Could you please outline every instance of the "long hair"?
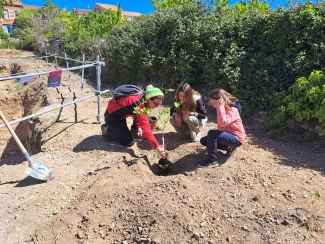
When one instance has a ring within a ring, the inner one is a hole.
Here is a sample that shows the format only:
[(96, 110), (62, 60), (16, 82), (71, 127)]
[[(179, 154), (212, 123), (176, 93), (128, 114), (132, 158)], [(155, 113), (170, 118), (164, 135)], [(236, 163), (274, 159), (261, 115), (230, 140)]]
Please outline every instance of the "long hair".
[(176, 108), (177, 113), (180, 114), (181, 114), (182, 108), (182, 106), (184, 110), (189, 111), (195, 112), (196, 108), (196, 101), (193, 96), (196, 95), (200, 95), (198, 92), (191, 88), (191, 86), (187, 83), (185, 83), (181, 85), (177, 88), (175, 100), (177, 102), (181, 101), (179, 99), (179, 92), (184, 92), (186, 100), (180, 107)]
[(228, 109), (231, 107), (233, 107), (238, 101), (239, 100), (235, 97), (231, 95), (231, 94), (220, 88), (219, 88), (212, 91), (209, 96), (210, 99), (217, 100), (221, 98), (223, 98), (225, 102), (225, 108)]

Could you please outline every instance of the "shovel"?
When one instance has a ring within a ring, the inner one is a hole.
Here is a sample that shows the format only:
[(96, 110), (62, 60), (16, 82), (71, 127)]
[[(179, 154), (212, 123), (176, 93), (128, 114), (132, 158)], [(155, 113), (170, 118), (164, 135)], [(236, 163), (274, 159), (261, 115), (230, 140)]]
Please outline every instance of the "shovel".
[(29, 168), (25, 171), (25, 173), (36, 179), (42, 180), (45, 181), (50, 181), (54, 179), (55, 175), (53, 171), (51, 171), (51, 169), (44, 165), (40, 162), (38, 162), (34, 164), (31, 157), (21, 142), (12, 128), (3, 114), (1, 110), (0, 111), (0, 115), (1, 119), (2, 119), (18, 145), (24, 156), (27, 159)]

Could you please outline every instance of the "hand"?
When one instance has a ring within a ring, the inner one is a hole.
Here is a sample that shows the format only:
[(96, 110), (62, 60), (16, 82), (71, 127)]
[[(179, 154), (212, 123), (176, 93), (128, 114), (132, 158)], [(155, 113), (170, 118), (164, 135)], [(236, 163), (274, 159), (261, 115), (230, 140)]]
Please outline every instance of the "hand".
[(190, 114), (190, 111), (187, 112), (187, 113), (182, 116), (184, 117), (182, 117), (184, 122), (186, 122), (186, 121)]
[(175, 123), (178, 125), (182, 124), (181, 123), (181, 118), (176, 112), (175, 117)]
[(217, 106), (224, 106), (225, 104), (225, 102), (223, 98), (221, 98), (217, 100)]
[(140, 127), (136, 130), (138, 130), (137, 135), (140, 137), (142, 137), (143, 133), (142, 129)]
[(168, 154), (165, 150), (164, 152), (160, 146), (156, 149), (156, 150), (161, 158), (166, 159), (168, 155)]

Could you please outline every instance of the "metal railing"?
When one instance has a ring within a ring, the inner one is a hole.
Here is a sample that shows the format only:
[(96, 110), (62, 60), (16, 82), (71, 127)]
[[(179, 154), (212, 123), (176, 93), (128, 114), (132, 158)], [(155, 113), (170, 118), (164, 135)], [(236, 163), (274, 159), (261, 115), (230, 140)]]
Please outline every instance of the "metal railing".
[[(67, 68), (62, 69), (62, 72), (67, 71), (69, 72), (70, 83), (71, 86), (71, 80), (70, 75), (77, 76), (68, 71), (83, 69), (82, 70), (81, 84), (82, 83), (81, 90), (82, 88), (81, 97), (83, 94), (83, 86), (85, 85), (91, 89), (94, 93), (94, 94), (86, 97), (82, 97), (78, 99), (56, 106), (52, 108), (29, 115), (13, 121), (8, 122), (10, 125), (21, 122), (26, 120), (57, 109), (62, 108), (69, 105), (77, 103), (84, 100), (92, 98), (97, 96), (98, 112), (97, 119), (98, 123), (101, 123), (101, 94), (108, 92), (109, 90), (100, 91), (101, 83), (100, 74), (101, 76), (101, 66), (105, 66), (105, 63), (100, 61), (98, 55), (96, 56), (96, 60), (92, 62), (86, 61), (85, 63), (85, 59), (83, 55), (83, 61), (80, 61), (69, 58), (65, 57), (58, 57), (55, 53), (54, 55), (50, 54), (52, 55), (47, 55), (41, 58), (46, 58), (46, 62), (48, 63), (48, 57), (55, 57), (65, 59), (66, 61)], [(96, 67), (96, 78), (97, 88), (95, 89), (88, 85), (84, 80), (84, 69), (92, 67)], [(13, 76), (1, 77), (0, 81), (9, 80), (13, 80), (31, 76), (46, 75), (53, 71), (54, 70), (36, 73), (20, 75)], [(82, 63), (82, 65), (74, 67), (69, 67), (68, 60)], [(1, 124), (0, 129), (6, 126), (5, 124)], [(17, 63), (17, 61), (13, 61), (10, 63)]]

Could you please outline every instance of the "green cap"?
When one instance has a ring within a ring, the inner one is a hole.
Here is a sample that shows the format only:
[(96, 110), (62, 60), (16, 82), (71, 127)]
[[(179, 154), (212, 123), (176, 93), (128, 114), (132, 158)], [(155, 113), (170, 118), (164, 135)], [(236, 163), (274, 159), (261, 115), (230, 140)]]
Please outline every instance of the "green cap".
[(148, 100), (153, 97), (158, 96), (164, 96), (163, 92), (158, 88), (153, 86), (154, 85), (149, 85), (146, 87), (145, 98), (147, 100)]

